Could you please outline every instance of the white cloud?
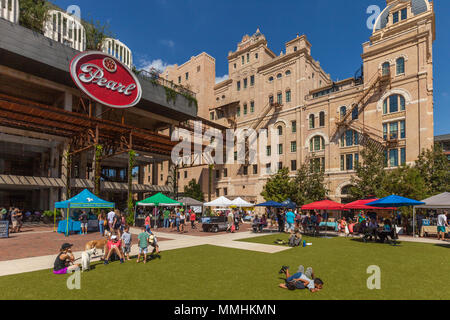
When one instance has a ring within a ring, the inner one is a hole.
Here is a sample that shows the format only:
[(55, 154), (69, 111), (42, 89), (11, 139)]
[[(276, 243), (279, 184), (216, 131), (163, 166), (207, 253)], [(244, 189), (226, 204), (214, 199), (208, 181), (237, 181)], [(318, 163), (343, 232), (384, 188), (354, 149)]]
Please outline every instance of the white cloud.
[(153, 68), (161, 72), (162, 72), (168, 67), (170, 67), (174, 65), (165, 62), (161, 59), (155, 59), (150, 61), (150, 60), (143, 59), (140, 61), (139, 68), (140, 69), (142, 69), (148, 71)]
[(227, 75), (225, 75), (221, 77), (216, 77), (216, 84), (220, 83), (221, 82), (229, 79), (229, 76)]
[(161, 40), (160, 42), (161, 44), (170, 48), (174, 48), (175, 46), (175, 42), (172, 40)]

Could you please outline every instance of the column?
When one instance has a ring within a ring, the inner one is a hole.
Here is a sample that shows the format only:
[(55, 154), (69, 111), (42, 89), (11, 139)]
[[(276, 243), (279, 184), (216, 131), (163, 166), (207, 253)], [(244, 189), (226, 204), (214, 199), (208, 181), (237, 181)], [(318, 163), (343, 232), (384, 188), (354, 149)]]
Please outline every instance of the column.
[(69, 111), (71, 112), (72, 110), (73, 98), (71, 93), (67, 92), (65, 92), (64, 95), (64, 110)]

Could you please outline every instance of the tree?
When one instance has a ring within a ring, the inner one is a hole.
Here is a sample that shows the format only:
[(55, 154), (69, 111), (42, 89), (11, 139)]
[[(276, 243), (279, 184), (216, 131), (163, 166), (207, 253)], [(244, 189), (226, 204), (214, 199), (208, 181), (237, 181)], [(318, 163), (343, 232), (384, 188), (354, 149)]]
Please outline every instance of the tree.
[(350, 195), (354, 200), (363, 199), (369, 196), (375, 196), (380, 198), (386, 196), (387, 192), (384, 188), (386, 184), (385, 158), (384, 154), (380, 152), (373, 147), (369, 145), (361, 151), (361, 157), (362, 163), (357, 163), (355, 166), (356, 175), (351, 178), (352, 187), (350, 189)]
[(427, 196), (431, 196), (450, 191), (450, 165), (441, 145), (436, 143), (433, 148), (426, 150), (421, 153), (416, 161), (415, 165), (418, 170), (425, 181), (427, 192)]
[(102, 42), (107, 38), (114, 38), (110, 29), (109, 24), (102, 24), (99, 20), (95, 21), (91, 18), (90, 22), (82, 22), (85, 29), (86, 35), (86, 50), (101, 50)]
[(294, 185), (289, 175), (289, 168), (283, 168), (278, 171), (278, 173), (270, 177), (267, 182), (263, 189), (262, 195), (266, 201), (272, 201), (281, 202), (287, 200), (288, 198), (293, 199), (294, 193), (295, 195), (294, 189)]
[(293, 202), (294, 200), (298, 206), (307, 204), (325, 199), (328, 193), (328, 189), (326, 187), (324, 182), (325, 178), (324, 171), (320, 164), (315, 161), (307, 161), (303, 163), (297, 171), (295, 178), (293, 180), (293, 187), (295, 193), (293, 197)]
[(415, 167), (405, 166), (401, 166), (387, 173), (384, 190), (385, 189), (388, 194), (393, 194), (401, 196), (408, 198), (421, 200), (427, 197), (427, 189), (424, 177), (421, 174), (419, 170)]
[(19, 24), (25, 27), (40, 33), (44, 34), (44, 25), (48, 18), (49, 3), (44, 0), (19, 0), (19, 7), (20, 11), (19, 16)]
[(201, 185), (198, 183), (197, 183), (195, 179), (192, 179), (187, 186), (184, 186), (184, 196), (192, 198), (202, 202), (204, 201), (204, 197), (203, 193), (201, 189)]

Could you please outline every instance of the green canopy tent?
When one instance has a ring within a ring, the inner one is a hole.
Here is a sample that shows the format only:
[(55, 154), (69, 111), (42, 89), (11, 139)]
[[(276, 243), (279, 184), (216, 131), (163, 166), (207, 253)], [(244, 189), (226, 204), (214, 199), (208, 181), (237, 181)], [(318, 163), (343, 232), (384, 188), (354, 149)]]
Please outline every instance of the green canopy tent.
[[(165, 207), (172, 206), (172, 207), (177, 206), (183, 206), (183, 203), (177, 201), (168, 197), (161, 193), (159, 193), (139, 202), (137, 202), (135, 210), (134, 221), (136, 221), (136, 209), (138, 206), (147, 207), (161, 207), (161, 206)], [(156, 222), (156, 215), (155, 217), (155, 224)]]

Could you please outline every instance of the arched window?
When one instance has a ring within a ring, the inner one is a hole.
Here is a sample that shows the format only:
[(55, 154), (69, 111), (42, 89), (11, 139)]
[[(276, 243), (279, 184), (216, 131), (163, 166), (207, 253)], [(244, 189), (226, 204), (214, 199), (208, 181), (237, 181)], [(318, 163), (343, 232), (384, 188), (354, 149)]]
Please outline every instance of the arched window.
[(402, 95), (394, 94), (385, 99), (383, 103), (383, 114), (396, 113), (394, 112), (404, 111), (406, 103), (405, 99)]
[(320, 151), (325, 149), (325, 141), (323, 137), (321, 136), (314, 136), (310, 141), (310, 152)]
[(282, 126), (278, 126), (277, 128), (278, 132), (278, 135), (281, 136), (283, 135), (283, 130)]
[(289, 71), (288, 69), (285, 74), (287, 75), (285, 76), (289, 76), (291, 73), (290, 69)]
[(315, 127), (315, 117), (312, 113), (309, 117), (309, 127), (310, 129), (314, 129)]
[(390, 64), (389, 62), (385, 62), (384, 64), (383, 62), (382, 69), (382, 74), (383, 76), (391, 74), (390, 73)]
[(340, 109), (340, 118), (342, 119), (346, 116), (347, 110), (346, 106), (342, 106)]
[(359, 133), (353, 130), (347, 130), (341, 137), (341, 147), (346, 147), (355, 146), (359, 145)]
[(324, 127), (325, 125), (325, 112), (323, 111), (321, 111), (319, 115), (319, 125), (320, 127)]
[(396, 74), (399, 75), (404, 74), (405, 72), (405, 59), (402, 57), (401, 57), (396, 60)]
[(351, 187), (352, 189), (352, 185), (346, 185), (348, 186), (344, 186), (341, 190), (341, 195), (349, 195), (350, 193)]
[(352, 110), (352, 120), (354, 120), (358, 119), (359, 115), (359, 113), (358, 106), (355, 105)]
[(272, 75), (270, 78), (269, 76), (269, 82), (273, 82), (274, 78)]
[(278, 79), (282, 78), (282, 74), (280, 73), (278, 74), (277, 75), (277, 79)]

